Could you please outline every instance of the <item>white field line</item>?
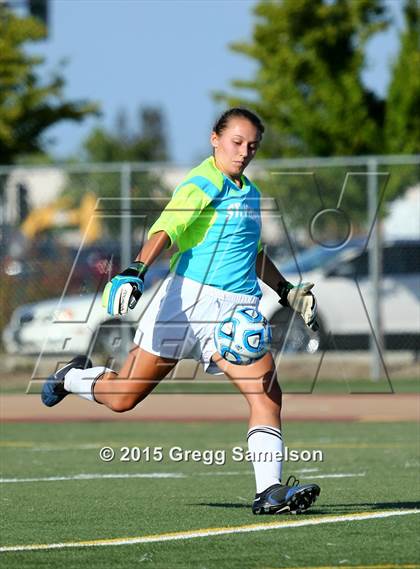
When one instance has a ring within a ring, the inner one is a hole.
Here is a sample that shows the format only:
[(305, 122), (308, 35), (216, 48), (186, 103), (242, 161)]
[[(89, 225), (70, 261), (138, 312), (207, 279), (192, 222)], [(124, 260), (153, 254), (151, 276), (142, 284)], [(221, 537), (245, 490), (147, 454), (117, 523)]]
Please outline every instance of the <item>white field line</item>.
[[(416, 442), (411, 443), (387, 443), (377, 444), (357, 443), (329, 444), (321, 443), (317, 445), (307, 445), (305, 446), (301, 444), (297, 445), (291, 444), (287, 445), (289, 450), (307, 449), (322, 449), (326, 448), (331, 449), (382, 449), (407, 448), (411, 448), (417, 446)], [(121, 443), (111, 445), (107, 443), (101, 445), (95, 444), (88, 444), (68, 446), (34, 446), (22, 444), (11, 444), (0, 443), (0, 448), (5, 447), (9, 449), (23, 449), (32, 452), (56, 452), (79, 451), (86, 451), (99, 449), (103, 446), (114, 446), (117, 448), (128, 446)], [(239, 445), (215, 445), (215, 448), (228, 451), (237, 446), (243, 446), (243, 442)], [(158, 445), (164, 449), (169, 448), (174, 445)]]
[[(136, 446), (136, 444), (129, 444), (118, 442), (90, 443), (75, 445), (54, 445), (48, 444), (34, 445), (30, 442), (26, 441), (20, 441), (16, 442), (10, 441), (0, 441), (0, 448), (17, 449), (22, 449), (34, 452), (61, 452), (66, 451), (99, 449), (103, 446), (119, 447), (126, 446)], [(343, 449), (353, 448), (362, 449), (389, 449), (407, 447), (407, 448), (417, 446), (418, 442), (413, 442), (403, 443), (399, 442), (393, 443), (379, 443), (375, 444), (363, 443), (327, 443), (323, 442), (315, 443), (291, 442), (288, 446), (289, 449), (299, 449), (297, 448), (310, 449), (332, 448)], [(243, 441), (232, 445), (221, 444), (215, 444), (215, 448), (228, 450), (238, 446), (243, 446)], [(158, 445), (164, 448), (169, 448), (174, 445)]]
[(142, 544), (183, 540), (232, 534), (236, 534), (281, 529), (345, 522), (359, 521), (416, 514), (420, 513), (420, 509), (412, 509), (410, 510), (394, 510), (379, 512), (359, 513), (319, 517), (302, 520), (297, 520), (238, 526), (200, 529), (186, 531), (143, 536), (68, 542), (43, 544), (18, 545), (1, 547), (0, 552), (15, 552), (85, 547), (112, 546)]
[(332, 474), (316, 475), (312, 475), (310, 476), (311, 480), (314, 479), (338, 478), (359, 477), (363, 477), (367, 474), (364, 472), (360, 473), (342, 473)]
[(37, 446), (29, 447), (28, 450), (32, 452), (59, 452), (79, 450), (93, 450), (98, 448), (98, 444), (82, 444), (84, 445), (64, 446)]
[(166, 473), (139, 473), (127, 474), (123, 473), (105, 474), (78, 474), (70, 476), (57, 476), (33, 478), (0, 478), (0, 484), (13, 483), (49, 482), (63, 481), (86, 480), (109, 479), (145, 478), (184, 478), (187, 476), (182, 473)]
[[(42, 477), (20, 478), (0, 478), (0, 484), (21, 483), (52, 482), (107, 479), (134, 479), (141, 478), (152, 479), (165, 478), (163, 479), (174, 478), (178, 479), (193, 476), (237, 476), (251, 475), (253, 472), (239, 471), (214, 471), (210, 472), (206, 472), (189, 474), (185, 473), (167, 472), (135, 473), (84, 473), (67, 476), (54, 476)], [(365, 476), (366, 473), (350, 473), (328, 474), (311, 476), (311, 479), (340, 478), (358, 477)]]

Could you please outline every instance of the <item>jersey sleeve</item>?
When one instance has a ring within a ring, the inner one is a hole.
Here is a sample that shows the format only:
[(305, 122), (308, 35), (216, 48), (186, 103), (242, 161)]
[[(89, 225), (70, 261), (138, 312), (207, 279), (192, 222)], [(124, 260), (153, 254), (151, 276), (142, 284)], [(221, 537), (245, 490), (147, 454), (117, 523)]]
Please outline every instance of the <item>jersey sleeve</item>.
[(215, 196), (218, 192), (207, 184), (203, 184), (201, 180), (193, 179), (184, 183), (176, 189), (171, 199), (157, 220), (150, 229), (148, 234), (148, 238), (160, 231), (165, 231), (170, 239), (170, 243), (167, 247), (171, 247), (188, 227), (212, 201)]

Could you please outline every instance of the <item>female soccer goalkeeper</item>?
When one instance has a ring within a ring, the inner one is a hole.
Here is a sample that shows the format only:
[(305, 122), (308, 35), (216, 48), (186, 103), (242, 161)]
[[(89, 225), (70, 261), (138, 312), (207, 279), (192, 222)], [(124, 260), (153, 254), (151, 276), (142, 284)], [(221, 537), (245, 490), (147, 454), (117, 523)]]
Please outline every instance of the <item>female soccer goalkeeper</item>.
[(171, 259), (169, 275), (142, 317), (134, 341), (135, 345), (119, 373), (103, 367), (94, 367), (86, 356), (78, 356), (48, 379), (43, 386), (42, 399), (47, 406), (55, 405), (71, 392), (120, 412), (130, 410), (143, 400), (174, 367), (181, 358), (193, 358), (202, 361), (207, 373), (224, 373), (246, 398), (250, 409), (248, 446), (253, 458), (257, 492), (252, 508), (255, 514), (303, 511), (313, 504), (320, 491), (316, 484), (281, 483), (283, 443), (280, 427), (280, 415), (282, 398), (272, 355), (268, 353), (261, 359), (246, 366), (235, 365), (222, 358), (215, 348), (213, 333), (215, 323), (229, 316), (238, 305), (257, 307), (261, 294), (257, 276), (278, 292), (281, 304), (290, 306), (301, 314), (308, 326), (313, 326), (316, 315), (315, 297), (304, 287), (295, 287), (286, 281), (264, 252), (261, 243), (260, 194), (257, 187), (242, 173), (256, 154), (265, 128), (255, 114), (244, 108), (234, 108), (225, 112), (216, 123), (211, 134), (212, 155), (191, 171), (176, 189), (171, 200), (149, 232), (148, 239), (131, 265), (107, 284), (104, 293), (104, 303), (110, 314), (125, 314), (140, 298), (148, 268), (165, 248), (176, 245), (178, 250)]

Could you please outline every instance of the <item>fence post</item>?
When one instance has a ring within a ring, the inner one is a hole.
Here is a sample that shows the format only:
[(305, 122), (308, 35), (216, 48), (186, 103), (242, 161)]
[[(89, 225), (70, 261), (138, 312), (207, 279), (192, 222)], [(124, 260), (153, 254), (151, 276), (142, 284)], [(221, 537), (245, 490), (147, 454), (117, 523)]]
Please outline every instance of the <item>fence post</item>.
[(7, 221), (6, 216), (6, 212), (7, 206), (6, 197), (5, 182), (6, 176), (1, 174), (0, 175), (0, 213), (1, 217), (0, 224), (0, 229), (2, 245), (0, 249), (0, 260), (3, 260), (7, 253), (8, 249)]
[[(121, 270), (125, 269), (131, 262), (131, 204), (131, 167), (130, 163), (123, 163), (121, 169), (120, 189), (121, 201)], [(121, 353), (125, 355), (128, 353), (132, 340), (129, 327), (125, 326), (121, 326)]]
[(376, 158), (373, 157), (368, 159), (367, 167), (368, 173), (368, 217), (372, 228), (369, 243), (369, 269), (370, 291), (369, 313), (376, 339), (372, 335), (370, 338), (370, 351), (371, 357), (370, 376), (373, 381), (379, 381), (381, 377), (381, 355), (383, 347), (383, 336), (381, 316), (381, 296), (380, 292), (381, 264), (381, 249), (378, 213), (378, 177), (377, 168), (378, 164)]

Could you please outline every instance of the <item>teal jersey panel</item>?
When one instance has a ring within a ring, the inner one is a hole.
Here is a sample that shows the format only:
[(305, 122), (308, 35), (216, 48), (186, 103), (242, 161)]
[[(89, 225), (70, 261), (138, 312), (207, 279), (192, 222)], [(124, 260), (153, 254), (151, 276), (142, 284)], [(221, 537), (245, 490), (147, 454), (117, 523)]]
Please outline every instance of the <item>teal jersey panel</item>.
[[(176, 189), (172, 199), (150, 231), (149, 235), (160, 230), (166, 231), (178, 246), (179, 250), (171, 259), (171, 270), (190, 279), (228, 291), (262, 297), (256, 274), (256, 259), (260, 246), (261, 223), (260, 210), (260, 193), (256, 186), (243, 175), (241, 189), (215, 167), (214, 158), (210, 157), (189, 173), (185, 180)], [(185, 212), (179, 214), (179, 203), (185, 203)]]

